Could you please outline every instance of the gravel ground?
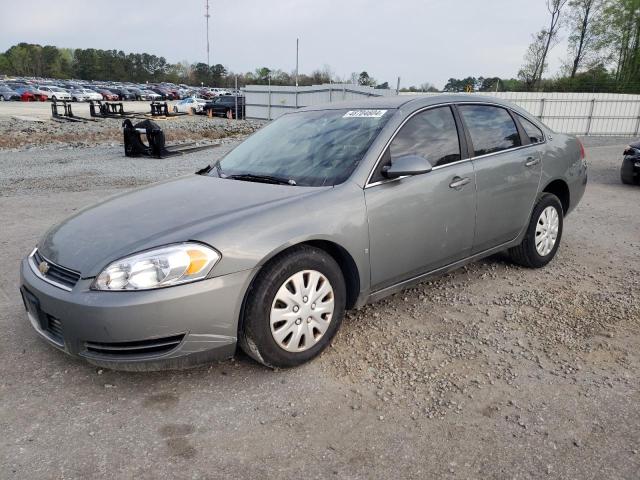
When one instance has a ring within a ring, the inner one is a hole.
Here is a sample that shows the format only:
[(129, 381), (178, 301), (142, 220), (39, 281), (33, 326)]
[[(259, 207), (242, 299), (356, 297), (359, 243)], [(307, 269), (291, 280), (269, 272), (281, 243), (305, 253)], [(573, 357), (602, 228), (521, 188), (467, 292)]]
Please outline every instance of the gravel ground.
[(180, 372), (124, 373), (98, 369), (65, 356), (42, 342), (27, 323), (18, 293), (18, 263), (47, 227), (86, 205), (140, 184), (193, 172), (227, 151), (238, 139), (222, 139), (214, 149), (164, 160), (124, 159), (121, 145), (79, 148), (75, 145), (0, 152), (0, 260), (0, 469), (2, 478), (229, 478), (488, 478), (637, 479), (640, 471), (640, 256), (640, 226), (637, 211), (640, 189), (621, 185), (618, 176), (621, 150), (628, 139), (585, 139), (590, 166), (590, 183), (582, 203), (566, 221), (563, 242), (556, 259), (545, 269), (533, 271), (513, 266), (500, 254), (350, 313), (330, 349), (316, 361), (291, 371), (270, 371), (241, 355), (230, 361)]
[[(122, 140), (122, 119), (107, 118), (84, 122), (54, 121), (50, 120), (50, 104), (46, 102), (5, 102), (0, 105), (0, 148), (15, 152), (26, 149), (51, 148), (73, 148), (100, 145), (120, 144)], [(160, 125), (165, 134), (167, 143), (194, 140), (205, 143), (219, 139), (246, 135), (256, 130), (263, 122), (254, 120), (232, 121), (222, 118), (210, 118), (201, 115), (172, 117), (173, 118), (151, 118)], [(149, 109), (148, 102), (124, 102), (124, 109), (128, 112), (140, 112), (140, 118), (132, 119), (134, 124), (144, 118)], [(89, 118), (88, 105), (75, 103), (73, 107), (74, 115)]]

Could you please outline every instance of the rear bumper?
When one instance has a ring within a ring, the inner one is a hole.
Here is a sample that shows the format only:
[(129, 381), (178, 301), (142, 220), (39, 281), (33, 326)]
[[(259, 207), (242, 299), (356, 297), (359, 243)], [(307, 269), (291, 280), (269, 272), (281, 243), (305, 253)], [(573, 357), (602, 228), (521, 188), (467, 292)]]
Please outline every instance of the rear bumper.
[(133, 292), (102, 292), (89, 290), (92, 279), (81, 279), (70, 292), (49, 284), (34, 273), (27, 258), (21, 264), (21, 292), (28, 312), (27, 317), (39, 335), (52, 345), (70, 355), (83, 358), (94, 364), (120, 370), (152, 370), (178, 368), (231, 357), (235, 352), (238, 321), (245, 292), (254, 273), (249, 270), (189, 284), (156, 290)]

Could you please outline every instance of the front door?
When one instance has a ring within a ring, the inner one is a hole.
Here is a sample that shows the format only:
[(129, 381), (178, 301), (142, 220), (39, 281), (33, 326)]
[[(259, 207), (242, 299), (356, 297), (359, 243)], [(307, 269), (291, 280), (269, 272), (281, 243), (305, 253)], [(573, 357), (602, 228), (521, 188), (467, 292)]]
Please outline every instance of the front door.
[[(471, 161), (462, 161), (465, 156), (460, 146), (456, 124), (451, 108), (446, 106), (426, 110), (411, 117), (394, 138), (380, 165), (365, 190), (365, 197), (369, 223), (371, 278), (372, 289), (378, 290), (428, 271), (436, 269), (464, 258), (470, 254), (474, 237), (476, 198), (474, 169)], [(383, 165), (400, 156), (408, 154), (422, 155), (433, 165), (434, 169), (429, 173), (392, 180), (385, 179), (381, 172)]]

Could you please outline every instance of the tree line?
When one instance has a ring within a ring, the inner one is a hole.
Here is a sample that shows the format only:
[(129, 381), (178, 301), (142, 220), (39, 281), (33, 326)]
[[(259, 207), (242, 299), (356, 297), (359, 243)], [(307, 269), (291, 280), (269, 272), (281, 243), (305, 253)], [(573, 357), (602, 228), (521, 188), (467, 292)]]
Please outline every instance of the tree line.
[(328, 66), (313, 71), (309, 74), (301, 73), (296, 77), (295, 71), (290, 73), (281, 70), (264, 67), (258, 68), (251, 72), (237, 73), (230, 71), (222, 64), (208, 65), (200, 62), (191, 64), (186, 62), (170, 63), (163, 57), (145, 53), (127, 53), (116, 50), (58, 48), (50, 45), (43, 46), (35, 44), (19, 43), (0, 55), (0, 75), (70, 79), (113, 81), (141, 83), (169, 82), (181, 84), (227, 87), (234, 87), (237, 78), (239, 87), (251, 84), (291, 85), (297, 83), (302, 86), (333, 82), (349, 82), (381, 88), (388, 88), (388, 83), (384, 82), (380, 84), (365, 71), (353, 74), (347, 79), (338, 79)]

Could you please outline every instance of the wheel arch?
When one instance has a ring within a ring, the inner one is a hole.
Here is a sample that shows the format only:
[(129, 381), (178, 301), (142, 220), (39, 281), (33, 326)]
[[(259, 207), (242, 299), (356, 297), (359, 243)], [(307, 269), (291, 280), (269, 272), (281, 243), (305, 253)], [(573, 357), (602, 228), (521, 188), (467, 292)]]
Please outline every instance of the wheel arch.
[(320, 249), (332, 257), (341, 269), (345, 282), (347, 292), (346, 305), (346, 309), (350, 309), (355, 307), (359, 298), (361, 282), (359, 269), (353, 257), (346, 248), (331, 240), (317, 238), (313, 238), (287, 245), (284, 245), (280, 248), (275, 250), (265, 257), (260, 263), (254, 274), (245, 292), (240, 311), (238, 322), (238, 333), (242, 331), (247, 300), (255, 282), (261, 270), (270, 263), (280, 256), (293, 249), (303, 246), (311, 246)]
[(571, 208), (571, 199), (570, 190), (567, 182), (564, 179), (558, 178), (548, 182), (545, 187), (540, 191), (543, 193), (550, 193), (556, 196), (560, 201), (562, 205), (564, 216), (568, 213)]

